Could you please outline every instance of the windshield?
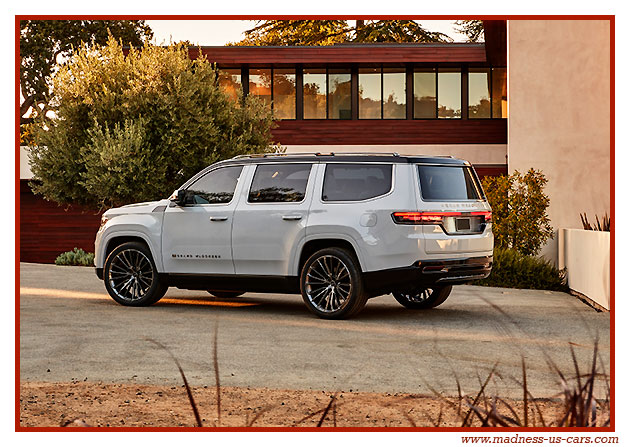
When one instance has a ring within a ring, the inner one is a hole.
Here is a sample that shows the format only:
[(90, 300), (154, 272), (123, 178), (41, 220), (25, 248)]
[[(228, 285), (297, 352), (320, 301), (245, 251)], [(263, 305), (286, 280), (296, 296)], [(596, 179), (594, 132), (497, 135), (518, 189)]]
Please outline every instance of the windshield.
[(484, 198), (482, 189), (471, 167), (467, 166), (442, 166), (418, 165), (418, 169), (420, 182), (421, 195), (424, 200), (448, 200), (452, 201), (461, 200), (480, 200)]

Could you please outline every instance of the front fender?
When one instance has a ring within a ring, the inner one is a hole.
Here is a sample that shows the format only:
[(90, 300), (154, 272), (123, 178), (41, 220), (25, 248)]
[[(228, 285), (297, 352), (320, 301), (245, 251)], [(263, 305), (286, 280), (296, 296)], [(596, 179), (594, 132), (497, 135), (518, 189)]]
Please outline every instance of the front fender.
[(164, 272), (161, 253), (161, 239), (162, 215), (152, 214), (150, 215), (122, 215), (113, 217), (101, 228), (97, 234), (95, 245), (95, 264), (96, 268), (104, 268), (106, 250), (111, 240), (118, 237), (132, 237), (142, 239), (148, 246), (158, 271)]

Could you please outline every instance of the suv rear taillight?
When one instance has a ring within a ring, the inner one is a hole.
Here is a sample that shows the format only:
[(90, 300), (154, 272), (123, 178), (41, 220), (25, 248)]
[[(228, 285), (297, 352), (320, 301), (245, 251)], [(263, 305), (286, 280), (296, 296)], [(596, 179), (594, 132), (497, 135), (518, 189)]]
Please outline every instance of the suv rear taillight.
[(471, 212), (470, 214), (473, 216), (482, 216), (483, 218), (483, 222), (486, 223), (491, 223), (492, 221), (492, 212), (490, 211), (482, 211), (478, 212)]
[(492, 212), (488, 211), (480, 211), (478, 212), (396, 212), (392, 213), (392, 217), (395, 223), (400, 224), (417, 225), (422, 224), (441, 225), (446, 217), (457, 217), (470, 216), (481, 217), (482, 223), (490, 223), (492, 220)]

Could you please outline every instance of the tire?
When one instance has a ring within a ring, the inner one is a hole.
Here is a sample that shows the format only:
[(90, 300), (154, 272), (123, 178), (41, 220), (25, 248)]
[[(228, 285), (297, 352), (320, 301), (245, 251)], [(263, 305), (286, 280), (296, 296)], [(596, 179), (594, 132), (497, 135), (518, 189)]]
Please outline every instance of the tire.
[(127, 242), (116, 247), (109, 255), (105, 263), (103, 275), (106, 288), (110, 296), (118, 303), (127, 306), (139, 307), (154, 304), (164, 296), (168, 288), (159, 278), (157, 270), (150, 251), (146, 245), (138, 242)]
[(246, 292), (242, 292), (222, 291), (208, 290), (209, 293), (214, 296), (218, 298), (235, 298), (243, 295)]
[(334, 247), (330, 247), (318, 251), (309, 257), (302, 268), (300, 276), (300, 286), (302, 297), (308, 309), (320, 318), (329, 319), (344, 319), (356, 314), (365, 307), (368, 297), (364, 288), (361, 270), (359, 264), (354, 255), (343, 249)]
[(436, 307), (443, 303), (447, 299), (451, 292), (453, 286), (443, 286), (439, 287), (428, 287), (416, 290), (416, 291), (409, 293), (396, 292), (392, 293), (394, 297), (400, 304), (409, 309), (427, 309)]

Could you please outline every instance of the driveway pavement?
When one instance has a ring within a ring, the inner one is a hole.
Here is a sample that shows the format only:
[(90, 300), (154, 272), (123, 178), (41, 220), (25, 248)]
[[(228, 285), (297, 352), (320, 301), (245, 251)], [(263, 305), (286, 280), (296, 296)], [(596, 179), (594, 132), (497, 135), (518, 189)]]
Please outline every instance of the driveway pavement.
[(495, 363), (502, 378), (491, 382), (490, 391), (506, 397), (520, 397), (521, 355), (526, 359), (528, 384), (535, 397), (551, 397), (559, 392), (556, 374), (550, 370), (545, 359), (549, 358), (564, 372), (572, 374), (571, 345), (581, 366), (588, 368), (597, 336), (605, 368), (609, 371), (609, 314), (595, 311), (567, 293), (464, 286), (455, 287), (449, 299), (439, 308), (428, 311), (407, 311), (389, 295), (371, 299), (362, 313), (348, 321), (323, 321), (309, 314), (298, 295), (248, 294), (234, 300), (219, 300), (204, 292), (170, 289), (163, 301), (148, 308), (127, 308), (113, 302), (91, 268), (21, 263), (20, 268), (20, 371), (22, 381), (65, 381), (78, 380), (158, 384), (181, 384), (179, 374), (169, 355), (146, 339), (155, 339), (172, 349), (193, 385), (214, 385), (212, 349), (214, 328), (218, 324), (218, 354), (221, 383), (225, 385), (293, 389), (430, 393), (430, 387), (450, 395), (457, 394), (456, 376), (464, 392), (474, 393)]

